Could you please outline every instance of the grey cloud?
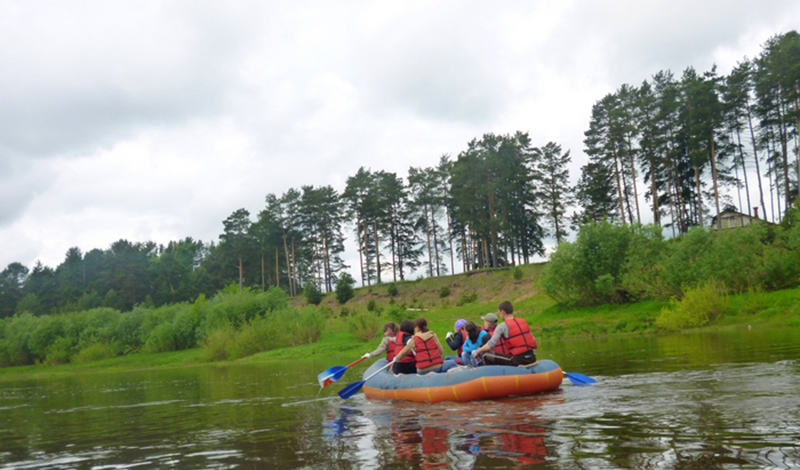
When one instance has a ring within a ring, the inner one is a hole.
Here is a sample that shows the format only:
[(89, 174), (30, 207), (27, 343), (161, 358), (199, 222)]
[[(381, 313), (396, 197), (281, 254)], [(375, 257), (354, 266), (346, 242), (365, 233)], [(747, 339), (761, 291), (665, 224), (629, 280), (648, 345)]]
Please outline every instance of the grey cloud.
[(198, 5), (176, 4), (167, 6), (161, 14), (129, 8), (110, 14), (103, 9), (78, 20), (68, 13), (62, 22), (43, 14), (37, 4), (22, 4), (23, 16), (31, 18), (45, 17), (33, 21), (29, 28), (0, 33), (0, 60), (5, 70), (0, 80), (0, 158), (40, 157), (88, 152), (133, 134), (142, 128), (172, 125), (222, 112), (228, 90), (237, 79), (238, 61), (245, 52), (249, 39), (237, 18), (247, 12), (221, 12)]

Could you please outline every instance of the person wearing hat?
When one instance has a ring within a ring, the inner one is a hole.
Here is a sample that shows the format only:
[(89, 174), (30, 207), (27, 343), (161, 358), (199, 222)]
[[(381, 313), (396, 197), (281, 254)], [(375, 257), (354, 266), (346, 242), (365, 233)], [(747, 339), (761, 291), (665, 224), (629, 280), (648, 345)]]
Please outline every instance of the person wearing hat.
[(531, 333), (528, 324), (523, 319), (514, 317), (513, 306), (510, 301), (502, 301), (498, 307), (498, 312), (504, 321), (495, 330), (489, 342), (479, 348), (474, 353), (474, 357), (482, 356), (485, 365), (528, 365), (537, 362), (535, 351), (537, 344), (535, 339)]
[(467, 337), (464, 327), (467, 322), (465, 319), (460, 319), (455, 322), (454, 327), (455, 333), (449, 331), (446, 335), (446, 341), (451, 350), (456, 351), (459, 357), (463, 354), (463, 345)]
[(490, 312), (480, 318), (484, 321), (484, 328), (490, 336), (493, 335), (498, 323), (498, 316), (494, 313)]

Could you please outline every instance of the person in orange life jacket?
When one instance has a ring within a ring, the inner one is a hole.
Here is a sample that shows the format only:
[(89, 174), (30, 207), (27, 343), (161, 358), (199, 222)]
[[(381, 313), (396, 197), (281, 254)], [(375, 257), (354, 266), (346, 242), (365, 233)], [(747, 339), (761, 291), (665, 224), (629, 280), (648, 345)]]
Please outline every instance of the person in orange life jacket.
[(386, 322), (383, 326), (384, 337), (378, 347), (373, 351), (365, 354), (361, 357), (366, 358), (375, 357), (385, 352), (387, 361), (392, 361), (395, 354), (395, 338), (400, 326), (393, 322)]
[(467, 322), (463, 319), (460, 319), (455, 322), (454, 327), (455, 333), (449, 331), (446, 335), (446, 341), (451, 350), (456, 351), (459, 357), (463, 354), (463, 345), (467, 338), (467, 334), (463, 329)]
[(498, 325), (488, 343), (475, 350), (474, 356), (482, 356), (485, 365), (528, 365), (536, 362), (535, 350), (537, 345), (528, 325), (523, 319), (514, 317), (512, 304), (508, 301), (503, 301), (498, 307), (498, 312), (505, 322)]
[(394, 358), (395, 362), (392, 367), (393, 374), (413, 374), (417, 372), (415, 354), (407, 354), (401, 357), (398, 353), (405, 349), (410, 345), (414, 344), (413, 338), (415, 329), (414, 323), (409, 320), (403, 320), (395, 337), (394, 352), (395, 356)]
[(415, 333), (413, 339), (399, 352), (395, 356), (395, 361), (401, 361), (406, 357), (412, 354), (415, 355), (416, 368), (418, 373), (441, 372), (444, 361), (443, 355), (444, 351), (435, 333), (428, 330), (426, 320), (420, 317), (414, 321)]
[(463, 347), (463, 352), (461, 356), (462, 364), (474, 367), (478, 365), (476, 360), (473, 356), (474, 351), (479, 347), (488, 342), (490, 336), (485, 329), (480, 328), (472, 322), (467, 322), (464, 328), (468, 336)]

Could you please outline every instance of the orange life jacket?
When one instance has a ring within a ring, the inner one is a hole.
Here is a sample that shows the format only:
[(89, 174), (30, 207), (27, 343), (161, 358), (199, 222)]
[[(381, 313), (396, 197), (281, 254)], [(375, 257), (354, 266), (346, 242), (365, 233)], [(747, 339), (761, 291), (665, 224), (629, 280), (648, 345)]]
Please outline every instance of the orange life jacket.
[[(395, 338), (395, 349), (394, 354), (399, 353), (405, 346), (404, 340), (402, 339), (410, 335), (403, 331), (399, 331)], [(413, 353), (408, 353), (397, 362), (402, 363), (415, 363), (415, 357)]]
[(536, 341), (530, 331), (528, 324), (522, 319), (515, 318), (506, 322), (509, 329), (509, 335), (507, 339), (505, 337), (503, 342), (509, 354), (515, 356), (523, 354), (532, 350), (536, 349), (537, 345)]
[(434, 336), (431, 336), (427, 341), (416, 335), (412, 338), (415, 342), (416, 363), (417, 369), (425, 369), (433, 366), (442, 364), (444, 361), (441, 352), (438, 347)]
[(391, 362), (393, 360), (396, 353), (396, 336), (395, 338), (389, 341), (387, 346), (387, 350), (386, 357), (387, 362)]

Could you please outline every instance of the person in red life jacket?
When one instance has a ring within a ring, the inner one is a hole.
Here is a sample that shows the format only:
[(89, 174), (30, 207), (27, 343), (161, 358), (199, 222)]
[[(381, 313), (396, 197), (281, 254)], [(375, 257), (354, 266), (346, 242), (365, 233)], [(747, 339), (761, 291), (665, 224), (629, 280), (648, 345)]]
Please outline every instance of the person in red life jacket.
[(409, 346), (414, 344), (413, 340), (415, 329), (414, 323), (409, 320), (403, 320), (395, 337), (394, 350), (395, 357), (394, 358), (395, 362), (392, 367), (393, 374), (413, 374), (417, 372), (416, 359), (414, 354), (409, 354), (399, 355), (398, 353), (402, 351), (409, 350)]
[(528, 325), (523, 319), (514, 317), (512, 303), (504, 300), (498, 307), (498, 312), (505, 322), (498, 325), (488, 343), (475, 350), (474, 356), (482, 356), (485, 365), (527, 365), (537, 362), (535, 351), (537, 345)]
[(428, 330), (426, 320), (421, 317), (415, 320), (414, 325), (415, 333), (413, 337), (413, 341), (409, 341), (403, 349), (395, 355), (395, 360), (401, 362), (407, 357), (413, 355), (415, 358), (417, 373), (441, 372), (444, 361), (444, 352), (443, 348), (434, 332)]
[(361, 357), (366, 358), (375, 357), (385, 352), (387, 361), (392, 361), (395, 355), (395, 345), (396, 335), (399, 329), (399, 325), (394, 322), (386, 322), (383, 326), (384, 337), (378, 347), (373, 351), (365, 354)]
[(449, 331), (446, 335), (446, 341), (451, 350), (456, 351), (459, 357), (461, 357), (463, 350), (463, 345), (467, 338), (467, 334), (464, 330), (464, 326), (468, 323), (464, 319), (460, 319), (455, 322), (454, 327), (455, 333)]

